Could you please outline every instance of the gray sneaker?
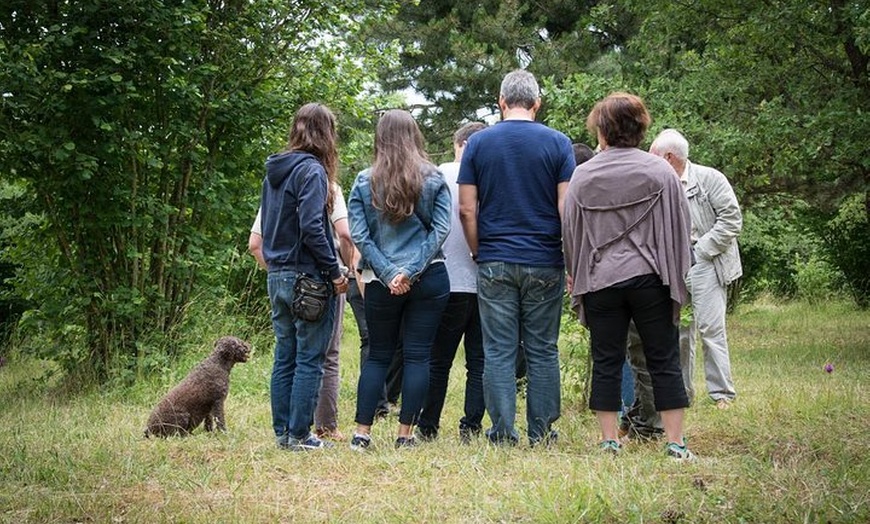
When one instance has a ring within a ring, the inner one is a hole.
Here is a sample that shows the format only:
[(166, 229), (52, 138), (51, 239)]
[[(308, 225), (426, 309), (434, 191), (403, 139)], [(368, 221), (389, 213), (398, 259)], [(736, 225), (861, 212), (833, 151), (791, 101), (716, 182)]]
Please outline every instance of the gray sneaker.
[(363, 452), (367, 450), (371, 444), (371, 437), (368, 435), (364, 435), (355, 433), (352, 438), (350, 442), (350, 449), (359, 452)]
[(688, 449), (686, 444), (681, 445), (674, 442), (669, 442), (666, 447), (666, 455), (673, 458), (678, 461), (692, 461), (696, 459), (696, 456)]
[(410, 448), (417, 447), (418, 443), (417, 439), (413, 436), (409, 436), (407, 437), (398, 437), (395, 442), (395, 448), (399, 449), (402, 448)]
[(318, 450), (333, 447), (333, 443), (319, 439), (315, 435), (310, 433), (305, 439), (298, 439), (291, 437), (288, 438), (285, 448), (292, 451), (307, 451)]
[(621, 451), (622, 447), (620, 443), (616, 440), (608, 439), (610, 440), (604, 440), (599, 443), (598, 447), (601, 453), (614, 456), (619, 455)]

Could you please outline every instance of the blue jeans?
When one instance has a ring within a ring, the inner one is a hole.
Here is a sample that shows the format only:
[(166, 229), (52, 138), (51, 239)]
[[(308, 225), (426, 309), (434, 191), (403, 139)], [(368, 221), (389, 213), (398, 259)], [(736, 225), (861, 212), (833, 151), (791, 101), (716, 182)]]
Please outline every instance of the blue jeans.
[(360, 341), (360, 363), (364, 362), (368, 357), (369, 352), (368, 333), (368, 329), (365, 320), (365, 308), (363, 296), (360, 292), (356, 279), (350, 280), (346, 298), (352, 309), (353, 315), (358, 328), (358, 332)]
[(484, 379), (484, 392), (486, 407), (493, 424), (486, 434), (492, 442), (514, 443), (518, 441), (518, 434), (514, 427), (516, 412), (516, 373), (517, 351), (521, 338), (527, 363), (527, 429), (530, 442), (534, 444), (550, 436), (552, 423), (559, 419), (561, 398), (558, 343), (564, 285), (564, 272), (562, 268), (529, 266), (500, 262), (480, 264), (478, 272), (479, 301), (485, 356)]
[(314, 323), (296, 319), (289, 309), (294, 297), (294, 286), (297, 273), (291, 270), (269, 272), (268, 279), (268, 291), (272, 308), (272, 322), (276, 340), (270, 390), (273, 428), (279, 442), (289, 438), (304, 439), (309, 435), (312, 424), (323, 372), (323, 362), (332, 333), (335, 313), (335, 297), (331, 299), (323, 318)]
[(369, 332), (370, 353), (362, 367), (358, 388), (357, 407), (355, 421), (363, 425), (372, 425), (379, 398), (383, 392), (388, 370), (401, 341), (404, 367), (402, 389), (402, 403), (398, 421), (403, 424), (413, 425), (418, 417), (428, 389), (430, 355), (443, 310), (449, 297), (449, 278), (444, 263), (434, 263), (427, 268), (406, 294), (393, 296), (387, 287), (375, 280), (366, 285), (365, 298), (366, 320)]
[(334, 320), (330, 339), (325, 356), (323, 366), (323, 375), (314, 414), (315, 428), (319, 430), (336, 430), (338, 426), (338, 400), (340, 385), (340, 349), (343, 332), (343, 321), (346, 299), (345, 294), (336, 295), (336, 302)]
[(460, 342), (464, 344), (466, 367), (464, 415), (460, 421), (460, 428), (478, 431), (482, 426), (482, 421), (485, 411), (483, 392), (484, 355), (477, 295), (473, 293), (464, 293), (452, 292), (442, 316), (431, 354), (429, 390), (418, 424), (422, 432), (432, 435), (437, 434), (448, 387), (449, 374)]

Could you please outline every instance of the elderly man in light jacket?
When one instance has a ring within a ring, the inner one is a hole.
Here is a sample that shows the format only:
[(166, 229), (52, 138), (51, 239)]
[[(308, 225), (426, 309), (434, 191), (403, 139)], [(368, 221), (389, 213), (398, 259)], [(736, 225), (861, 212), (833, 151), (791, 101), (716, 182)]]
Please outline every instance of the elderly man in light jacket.
[[(728, 409), (736, 394), (732, 378), (725, 324), (727, 300), (727, 286), (742, 275), (742, 267), (736, 238), (742, 230), (742, 215), (734, 191), (725, 176), (718, 170), (692, 163), (688, 159), (688, 141), (674, 129), (666, 129), (657, 136), (650, 148), (650, 153), (664, 158), (672, 166), (682, 182), (689, 204), (694, 263), (685, 279), (691, 296), (693, 319), (689, 325), (680, 327), (680, 349), (683, 378), (689, 399), (695, 398), (692, 378), (695, 359), (695, 339), (699, 331), (704, 353), (706, 385), (709, 394), (719, 409)], [(636, 396), (634, 405), (623, 418), (620, 425), (621, 434), (633, 438), (654, 438), (662, 434), (662, 423), (653, 406), (652, 386), (639, 337), (633, 327), (629, 333), (629, 359), (636, 378)]]
[(726, 177), (715, 169), (691, 163), (688, 159), (689, 143), (677, 130), (666, 129), (657, 136), (650, 148), (650, 152), (667, 160), (679, 176), (688, 197), (692, 226), (692, 240), (695, 262), (686, 279), (691, 295), (693, 311), (693, 323), (681, 338), (685, 382), (691, 398), (694, 393), (691, 380), (695, 354), (695, 326), (700, 334), (704, 356), (707, 392), (720, 409), (728, 409), (736, 394), (732, 378), (725, 322), (727, 299), (727, 286), (743, 274), (737, 241), (742, 228), (742, 214), (735, 194)]

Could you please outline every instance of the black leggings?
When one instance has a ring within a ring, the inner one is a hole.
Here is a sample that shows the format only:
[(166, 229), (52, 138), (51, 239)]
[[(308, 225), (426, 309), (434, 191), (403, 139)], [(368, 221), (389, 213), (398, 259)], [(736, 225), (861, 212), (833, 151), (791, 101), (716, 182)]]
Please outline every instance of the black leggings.
[(652, 380), (656, 411), (662, 411), (687, 407), (689, 403), (682, 377), (679, 356), (679, 329), (673, 322), (673, 302), (669, 295), (669, 288), (653, 275), (644, 275), (583, 296), (587, 324), (591, 335), (591, 349), (593, 361), (592, 382), (589, 406), (592, 410), (614, 412), (621, 410), (621, 392), (622, 370), (626, 354), (628, 329), (630, 321), (634, 321), (643, 344), (647, 365)]

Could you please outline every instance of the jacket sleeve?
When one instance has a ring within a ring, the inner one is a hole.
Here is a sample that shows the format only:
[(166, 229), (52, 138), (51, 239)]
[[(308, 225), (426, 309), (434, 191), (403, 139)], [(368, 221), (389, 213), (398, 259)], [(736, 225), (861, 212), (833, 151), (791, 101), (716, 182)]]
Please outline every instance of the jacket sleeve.
[(708, 259), (713, 259), (726, 251), (741, 232), (742, 228), (742, 214), (734, 191), (724, 174), (714, 169), (706, 168), (704, 173), (699, 174), (698, 181), (707, 195), (707, 202), (716, 218), (712, 227), (699, 238), (695, 246), (696, 252)]
[(450, 231), (452, 223), (452, 197), (443, 175), (439, 172), (436, 176), (428, 179), (428, 184), (434, 184), (435, 188), (434, 198), (432, 200), (432, 205), (430, 226), (425, 240), (418, 251), (416, 256), (406, 269), (409, 273), (410, 280), (414, 283), (438, 254)]
[(578, 310), (582, 304), (582, 295), (573, 293), (579, 287), (579, 283), (584, 277), (578, 274), (579, 261), (578, 261), (582, 227), (582, 214), (576, 196), (575, 184), (569, 183), (563, 205), (562, 226), (563, 248), (566, 269), (572, 280), (572, 288), (568, 289), (568, 293), (571, 300), (571, 308), (580, 315), (583, 322), (582, 313)]
[(312, 255), (316, 266), (319, 270), (333, 280), (340, 278), (341, 275), (328, 225), (325, 220), (325, 211), (327, 195), (327, 177), (325, 172), (319, 164), (313, 164), (312, 168), (307, 171), (302, 179), (298, 192), (298, 215), (301, 239)]

